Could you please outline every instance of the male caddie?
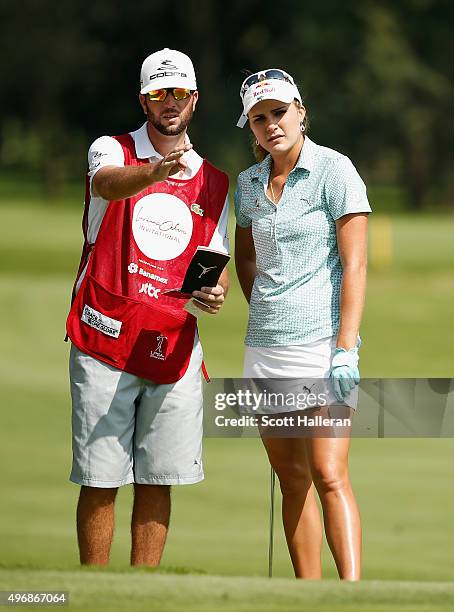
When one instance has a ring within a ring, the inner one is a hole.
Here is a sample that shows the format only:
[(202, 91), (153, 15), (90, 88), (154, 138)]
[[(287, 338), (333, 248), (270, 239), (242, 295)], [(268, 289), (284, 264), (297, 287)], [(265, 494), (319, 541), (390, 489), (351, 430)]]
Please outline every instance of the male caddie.
[[(196, 483), (203, 479), (201, 452), (202, 436), (202, 408), (201, 385), (202, 352), (197, 332), (196, 317), (184, 310), (185, 301), (166, 295), (165, 290), (181, 286), (186, 269), (199, 245), (227, 253), (227, 176), (195, 153), (186, 133), (199, 97), (192, 60), (181, 52), (164, 48), (146, 58), (142, 65), (139, 101), (148, 121), (136, 131), (119, 136), (98, 138), (90, 147), (86, 202), (83, 224), (85, 242), (67, 324), (68, 335), (71, 340), (70, 371), (72, 400), (73, 462), (70, 480), (82, 486), (76, 515), (81, 564), (107, 565), (114, 531), (114, 501), (119, 486), (134, 483), (131, 565), (159, 565), (170, 517), (170, 485)], [(203, 301), (200, 309), (214, 315), (220, 309), (229, 282), (224, 271), (217, 286), (192, 294)]]

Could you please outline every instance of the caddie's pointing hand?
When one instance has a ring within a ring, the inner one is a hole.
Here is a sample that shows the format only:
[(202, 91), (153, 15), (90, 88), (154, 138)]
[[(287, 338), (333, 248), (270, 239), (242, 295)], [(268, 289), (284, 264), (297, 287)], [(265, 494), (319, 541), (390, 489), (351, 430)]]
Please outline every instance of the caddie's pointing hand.
[(155, 182), (163, 181), (167, 179), (169, 176), (174, 175), (181, 171), (184, 171), (187, 167), (187, 162), (181, 157), (192, 148), (192, 144), (185, 144), (170, 152), (154, 165), (153, 176)]

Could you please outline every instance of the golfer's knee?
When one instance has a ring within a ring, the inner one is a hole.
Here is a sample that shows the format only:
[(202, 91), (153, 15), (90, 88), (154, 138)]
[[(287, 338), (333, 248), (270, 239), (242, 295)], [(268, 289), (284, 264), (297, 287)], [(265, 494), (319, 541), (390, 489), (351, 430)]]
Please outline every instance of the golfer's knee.
[(345, 469), (340, 469), (330, 466), (318, 466), (312, 468), (312, 476), (314, 484), (319, 494), (324, 494), (332, 492), (338, 492), (346, 488), (349, 482), (348, 473)]
[(312, 483), (312, 478), (309, 470), (306, 465), (295, 462), (290, 462), (288, 463), (280, 463), (274, 466), (273, 466), (278, 477), (282, 493), (298, 493), (310, 487)]

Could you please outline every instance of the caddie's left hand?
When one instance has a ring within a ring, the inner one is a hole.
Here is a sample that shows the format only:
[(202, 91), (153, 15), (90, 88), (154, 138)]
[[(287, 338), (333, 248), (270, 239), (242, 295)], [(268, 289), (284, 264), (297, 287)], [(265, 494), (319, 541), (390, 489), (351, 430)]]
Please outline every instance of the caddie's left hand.
[(330, 375), (329, 374), (334, 393), (338, 401), (344, 402), (346, 398), (360, 381), (360, 376), (358, 366), (359, 359), (358, 350), (361, 342), (359, 338), (354, 348), (347, 350), (343, 348), (336, 348), (331, 364)]
[(194, 303), (199, 309), (209, 314), (217, 314), (225, 300), (224, 288), (219, 284), (214, 287), (202, 287), (200, 291), (193, 291), (192, 296), (203, 303), (203, 304), (195, 300)]

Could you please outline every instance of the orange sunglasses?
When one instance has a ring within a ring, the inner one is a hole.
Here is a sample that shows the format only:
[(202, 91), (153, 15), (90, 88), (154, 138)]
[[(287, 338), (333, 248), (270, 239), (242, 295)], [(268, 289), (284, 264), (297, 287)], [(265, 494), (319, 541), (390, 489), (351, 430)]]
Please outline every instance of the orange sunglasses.
[(175, 100), (179, 101), (186, 99), (191, 95), (192, 91), (186, 88), (163, 88), (161, 89), (153, 90), (147, 93), (148, 97), (150, 101), (157, 101), (161, 102), (165, 100), (169, 92), (171, 92)]

